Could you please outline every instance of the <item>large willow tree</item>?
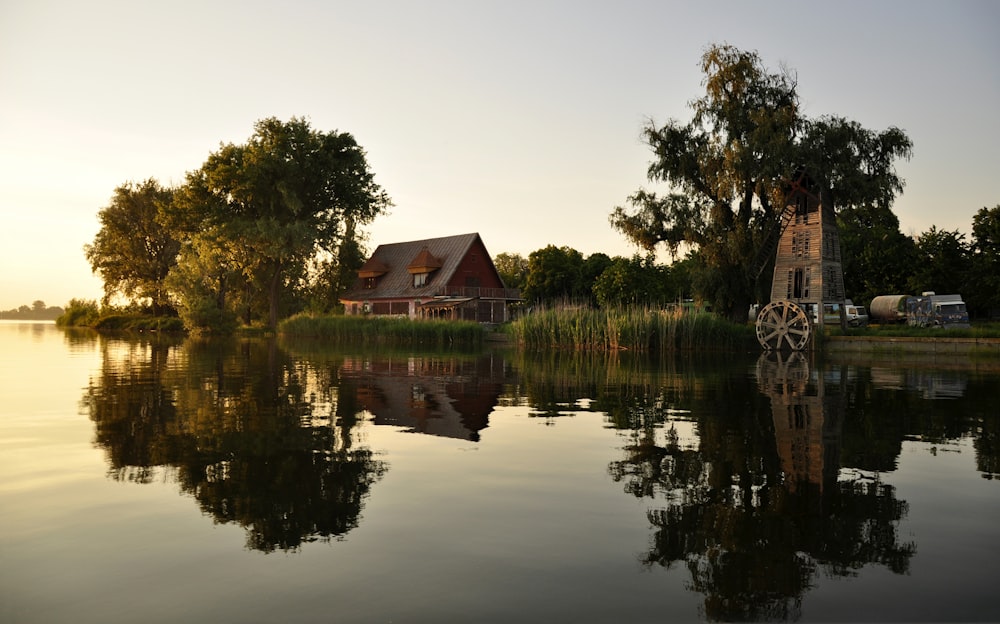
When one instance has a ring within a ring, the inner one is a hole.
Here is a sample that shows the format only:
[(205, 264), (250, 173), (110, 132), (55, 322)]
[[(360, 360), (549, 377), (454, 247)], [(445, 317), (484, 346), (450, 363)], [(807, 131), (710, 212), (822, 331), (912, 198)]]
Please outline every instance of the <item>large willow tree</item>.
[(758, 276), (753, 269), (755, 259), (768, 251), (764, 245), (781, 212), (788, 187), (803, 170), (826, 202), (841, 207), (875, 204), (889, 206), (904, 184), (893, 166), (898, 158), (909, 158), (913, 146), (906, 134), (894, 126), (882, 132), (869, 131), (855, 122), (831, 115), (811, 120), (802, 114), (795, 75), (787, 69), (769, 72), (756, 52), (747, 52), (728, 45), (712, 45), (701, 57), (705, 95), (689, 103), (694, 115), (687, 124), (672, 119), (660, 127), (649, 121), (642, 132), (655, 156), (648, 168), (649, 182), (664, 184), (669, 191), (664, 195), (641, 188), (611, 213), (611, 224), (640, 247), (652, 252), (662, 243), (674, 254), (684, 245), (702, 265), (694, 284), (702, 297), (731, 319), (742, 320), (754, 296)]
[[(305, 119), (293, 118), (286, 123), (272, 117), (256, 123), (254, 133), (244, 145), (222, 144), (197, 171), (189, 173), (181, 196), (187, 210), (186, 222), (196, 230), (191, 234), (209, 236), (215, 249), (224, 250), (225, 263), (243, 275), (242, 290), (257, 290), (267, 303), (267, 326), (275, 328), (283, 291), (302, 281), (316, 257), (342, 257), (341, 245), (356, 244), (357, 229), (391, 206), (388, 196), (375, 182), (364, 151), (349, 133), (315, 131)], [(219, 286), (215, 295), (223, 306), (223, 286)]]

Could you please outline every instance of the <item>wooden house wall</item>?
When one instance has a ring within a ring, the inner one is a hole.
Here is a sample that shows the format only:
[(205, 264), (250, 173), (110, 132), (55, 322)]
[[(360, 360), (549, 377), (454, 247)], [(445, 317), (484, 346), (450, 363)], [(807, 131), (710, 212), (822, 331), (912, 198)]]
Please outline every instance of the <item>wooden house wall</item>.
[(503, 288), (503, 285), (492, 265), (486, 249), (481, 240), (477, 239), (470, 247), (468, 251), (462, 259), (448, 284), (448, 292), (460, 292), (462, 288), (470, 287), (487, 288)]

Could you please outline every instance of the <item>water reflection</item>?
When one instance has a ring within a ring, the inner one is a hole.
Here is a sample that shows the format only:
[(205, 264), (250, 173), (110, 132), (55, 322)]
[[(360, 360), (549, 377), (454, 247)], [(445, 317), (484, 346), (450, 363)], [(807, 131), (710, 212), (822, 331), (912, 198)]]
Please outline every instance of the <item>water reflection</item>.
[(248, 548), (264, 551), (297, 549), (304, 542), (335, 539), (357, 526), (363, 502), (373, 485), (388, 468), (370, 449), (354, 446), (351, 433), (356, 414), (323, 413), (329, 405), (306, 394), (314, 388), (308, 367), (300, 366), (271, 341), (215, 342), (190, 341), (182, 347), (168, 338), (143, 341), (104, 341), (101, 371), (88, 387), (82, 403), (95, 424), (97, 443), (107, 451), (111, 478), (146, 483), (162, 468), (218, 522), (236, 523), (246, 529)]
[[(730, 377), (723, 387), (669, 384), (689, 391), (669, 397), (662, 392), (649, 396), (632, 422), (639, 423), (622, 460), (610, 464), (612, 477), (624, 483), (626, 493), (656, 501), (647, 516), (656, 529), (643, 563), (653, 566), (686, 565), (691, 577), (690, 588), (704, 595), (703, 614), (710, 619), (735, 620), (796, 619), (801, 613), (803, 595), (813, 584), (817, 574), (848, 575), (868, 564), (879, 564), (896, 573), (905, 573), (916, 546), (900, 538), (897, 528), (907, 509), (905, 502), (896, 499), (894, 490), (866, 472), (853, 478), (839, 478), (848, 370), (831, 370), (819, 375), (801, 356), (789, 359), (764, 356), (756, 364), (756, 376)], [(678, 419), (666, 408), (687, 405), (690, 413)], [(681, 436), (691, 419), (697, 435)]]
[[(651, 529), (648, 548), (639, 557), (645, 567), (683, 570), (689, 589), (700, 594), (703, 616), (712, 619), (793, 619), (801, 615), (803, 600), (823, 576), (850, 577), (869, 565), (896, 574), (906, 574), (918, 549), (914, 536), (899, 531), (910, 509), (883, 476), (895, 469), (905, 440), (920, 439), (943, 445), (971, 436), (980, 474), (991, 479), (1000, 468), (1000, 428), (994, 375), (838, 362), (819, 364), (801, 357), (717, 358), (682, 356), (653, 361), (624, 354), (472, 354), (351, 353), (273, 340), (185, 341), (154, 337), (142, 340), (98, 340), (102, 364), (86, 391), (82, 402), (94, 425), (96, 443), (107, 452), (110, 478), (144, 484), (166, 476), (216, 521), (244, 527), (249, 548), (261, 551), (294, 550), (309, 542), (339, 539), (358, 526), (365, 503), (393, 459), (373, 452), (363, 437), (365, 423), (399, 428), (408, 432), (489, 443), (486, 433), (497, 405), (512, 406), (558, 429), (565, 418), (586, 411), (600, 414), (624, 443), (599, 461), (628, 496), (644, 501)], [(565, 486), (556, 480), (530, 484), (541, 492)], [(66, 334), (71, 344), (93, 339)]]
[(502, 358), (490, 356), (472, 358), (420, 356), (379, 357), (347, 355), (344, 359), (340, 374), (339, 399), (349, 400), (354, 410), (365, 410), (373, 414), (375, 424), (403, 427), (412, 432), (478, 441), (482, 430), (489, 426), (489, 416), (498, 404), (507, 374)]

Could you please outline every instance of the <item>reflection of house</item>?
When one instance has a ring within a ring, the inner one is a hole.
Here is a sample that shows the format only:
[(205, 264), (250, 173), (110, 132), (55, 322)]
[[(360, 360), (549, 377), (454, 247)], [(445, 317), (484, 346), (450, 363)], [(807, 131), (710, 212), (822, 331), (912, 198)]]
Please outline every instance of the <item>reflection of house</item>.
[(488, 417), (496, 406), (503, 389), (503, 366), (488, 356), (477, 360), (466, 360), (412, 357), (405, 359), (347, 359), (341, 370), (341, 393), (355, 391), (357, 408), (373, 413), (375, 424), (405, 427), (413, 432), (478, 441), (480, 431), (488, 426)]
[(473, 233), (432, 239), (380, 245), (359, 271), (357, 283), (340, 298), (347, 314), (405, 315), (411, 318), (443, 318), (498, 323), (508, 320), (508, 305), (519, 300), (519, 292), (505, 287), (479, 235)]

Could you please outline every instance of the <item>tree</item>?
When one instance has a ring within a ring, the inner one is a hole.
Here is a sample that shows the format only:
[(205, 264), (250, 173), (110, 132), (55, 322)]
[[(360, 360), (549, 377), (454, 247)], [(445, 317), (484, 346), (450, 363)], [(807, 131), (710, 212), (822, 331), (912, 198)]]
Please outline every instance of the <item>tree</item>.
[(530, 252), (528, 262), (528, 272), (525, 279), (524, 296), (527, 301), (545, 302), (550, 303), (560, 300), (579, 299), (583, 293), (581, 287), (583, 258), (580, 252), (567, 246), (559, 247), (549, 245), (542, 249)]
[(728, 45), (712, 45), (701, 58), (706, 94), (692, 102), (693, 117), (686, 125), (672, 119), (660, 128), (650, 121), (642, 131), (655, 156), (647, 171), (650, 182), (666, 184), (671, 192), (664, 196), (642, 189), (626, 199), (631, 208), (617, 207), (609, 217), (613, 226), (646, 251), (652, 251), (662, 242), (673, 255), (683, 244), (695, 250), (706, 270), (698, 281), (703, 296), (729, 318), (742, 321), (755, 291), (754, 258), (772, 250), (762, 249), (783, 208), (785, 194), (795, 175), (805, 169), (824, 202), (841, 207), (877, 202), (887, 206), (903, 184), (892, 166), (896, 159), (910, 156), (911, 142), (895, 127), (879, 134), (836, 116), (811, 120), (801, 115), (796, 76), (788, 70), (768, 73), (756, 52), (742, 51)]
[(594, 286), (601, 275), (613, 264), (613, 260), (604, 253), (598, 252), (586, 257), (581, 267), (581, 294), (585, 294), (589, 297), (592, 304), (596, 304), (597, 300), (593, 290)]
[(109, 205), (99, 211), (100, 228), (93, 243), (83, 248), (94, 272), (99, 273), (103, 281), (106, 302), (117, 293), (135, 302), (148, 300), (155, 314), (163, 313), (168, 307), (168, 294), (163, 282), (176, 261), (181, 244), (167, 221), (166, 214), (171, 211), (174, 191), (163, 187), (153, 178), (140, 183), (129, 182), (116, 188)]
[(859, 304), (868, 305), (875, 296), (891, 294), (904, 294), (909, 292), (909, 281), (917, 264), (917, 250), (914, 241), (900, 231), (898, 218), (888, 207), (876, 205), (864, 205), (842, 209), (837, 216), (841, 243), (843, 269), (846, 294)]
[(971, 308), (980, 314), (992, 316), (1000, 312), (1000, 204), (992, 208), (981, 208), (973, 218), (970, 266), (970, 287), (966, 297)]
[(179, 260), (168, 276), (166, 284), (177, 301), (178, 312), (186, 328), (196, 333), (227, 333), (236, 328), (238, 313), (228, 293), (243, 281), (235, 266), (232, 255), (223, 243), (212, 236), (212, 232), (208, 231), (190, 238), (182, 247)]
[(669, 281), (667, 267), (654, 264), (653, 256), (641, 257), (637, 255), (630, 258), (616, 257), (594, 282), (593, 291), (597, 303), (602, 306), (626, 304), (652, 305), (664, 303), (672, 298), (667, 292)]
[(507, 288), (520, 289), (524, 287), (529, 268), (528, 260), (519, 254), (503, 252), (499, 254), (493, 259), (494, 265), (504, 284)]
[(964, 288), (969, 266), (968, 247), (964, 240), (964, 235), (957, 230), (949, 231), (938, 230), (936, 226), (932, 226), (928, 231), (921, 233), (916, 242), (917, 252), (917, 261), (914, 273), (910, 279), (910, 290), (915, 293), (926, 291), (933, 291), (939, 294), (960, 293)]
[(283, 291), (307, 273), (307, 263), (321, 253), (336, 255), (340, 244), (354, 239), (351, 229), (368, 223), (391, 206), (388, 196), (375, 182), (364, 152), (351, 134), (334, 131), (325, 133), (312, 129), (306, 120), (294, 117), (286, 123), (270, 117), (256, 123), (253, 135), (244, 145), (226, 144), (210, 156), (199, 170), (189, 173), (187, 180), (187, 208), (206, 226), (214, 229), (234, 250), (233, 256), (248, 285), (262, 290), (267, 303), (267, 326), (276, 327)]

